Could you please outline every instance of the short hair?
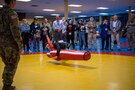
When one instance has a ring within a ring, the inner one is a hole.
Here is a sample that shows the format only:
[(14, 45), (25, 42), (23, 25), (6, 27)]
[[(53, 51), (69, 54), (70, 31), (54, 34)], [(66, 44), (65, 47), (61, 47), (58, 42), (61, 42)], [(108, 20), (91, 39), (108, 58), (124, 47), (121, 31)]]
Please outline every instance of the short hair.
[(10, 4), (12, 0), (5, 0), (3, 1), (7, 4)]

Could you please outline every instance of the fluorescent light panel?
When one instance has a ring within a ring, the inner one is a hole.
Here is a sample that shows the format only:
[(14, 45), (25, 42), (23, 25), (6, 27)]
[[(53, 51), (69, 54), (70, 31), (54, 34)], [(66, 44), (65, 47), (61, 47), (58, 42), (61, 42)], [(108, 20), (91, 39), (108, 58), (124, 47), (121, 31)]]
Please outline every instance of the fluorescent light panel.
[(35, 16), (35, 18), (44, 18), (44, 16)]
[(18, 0), (16, 1), (25, 2), (30, 2), (32, 0)]
[(110, 8), (107, 7), (97, 7), (97, 9), (105, 10)]
[(107, 13), (99, 13), (99, 15), (110, 15)]
[(45, 11), (52, 12), (56, 10), (52, 9), (43, 9), (43, 11)]
[[(135, 10), (131, 10), (131, 12), (134, 12)], [(130, 10), (125, 10), (128, 11)]]
[(82, 7), (82, 5), (73, 4), (71, 4), (67, 6), (71, 7)]
[(87, 15), (80, 15), (77, 17), (87, 17)]
[(70, 11), (70, 13), (81, 13), (81, 11)]
[(60, 14), (49, 14), (52, 16), (60, 16)]

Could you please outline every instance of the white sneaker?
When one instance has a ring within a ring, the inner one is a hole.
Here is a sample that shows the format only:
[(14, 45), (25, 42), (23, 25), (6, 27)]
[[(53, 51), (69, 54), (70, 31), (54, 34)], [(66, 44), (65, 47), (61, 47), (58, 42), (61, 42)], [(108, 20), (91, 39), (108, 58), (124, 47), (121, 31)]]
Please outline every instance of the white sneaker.
[(32, 51), (31, 50), (27, 51), (31, 53)]

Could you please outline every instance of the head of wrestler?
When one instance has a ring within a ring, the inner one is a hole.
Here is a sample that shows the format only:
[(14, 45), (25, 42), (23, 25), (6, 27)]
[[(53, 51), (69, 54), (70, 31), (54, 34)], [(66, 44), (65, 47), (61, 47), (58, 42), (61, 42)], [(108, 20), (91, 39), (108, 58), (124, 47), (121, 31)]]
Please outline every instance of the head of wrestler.
[(16, 4), (16, 0), (4, 0), (5, 4), (6, 5), (12, 8), (15, 8)]

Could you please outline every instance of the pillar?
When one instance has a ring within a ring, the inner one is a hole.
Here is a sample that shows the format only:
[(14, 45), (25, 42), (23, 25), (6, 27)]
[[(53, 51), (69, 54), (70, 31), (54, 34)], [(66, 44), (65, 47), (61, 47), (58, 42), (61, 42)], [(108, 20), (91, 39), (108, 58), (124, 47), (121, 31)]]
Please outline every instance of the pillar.
[(131, 16), (131, 6), (128, 6), (128, 20), (130, 20)]
[(68, 19), (68, 0), (64, 0), (64, 15), (65, 19)]
[(99, 16), (99, 24), (103, 23), (102, 22), (102, 16)]

